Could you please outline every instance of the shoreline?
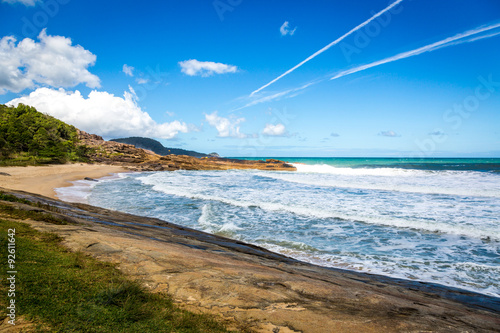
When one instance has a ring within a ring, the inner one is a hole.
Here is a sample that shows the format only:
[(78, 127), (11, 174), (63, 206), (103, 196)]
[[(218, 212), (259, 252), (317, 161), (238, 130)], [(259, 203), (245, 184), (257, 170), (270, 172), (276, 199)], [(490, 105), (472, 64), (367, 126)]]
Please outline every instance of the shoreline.
[[(24, 199), (56, 207), (58, 212), (37, 208), (67, 221), (69, 225), (57, 225), (40, 221), (24, 220), (37, 230), (55, 233), (63, 238), (63, 244), (72, 251), (79, 251), (103, 261), (117, 264), (117, 268), (154, 292), (169, 294), (180, 306), (189, 310), (215, 314), (235, 322), (235, 328), (251, 325), (253, 332), (291, 331), (314, 332), (398, 332), (429, 331), (449, 332), (456, 331), (495, 332), (500, 326), (500, 298), (493, 297), (448, 287), (318, 266), (290, 258), (253, 245), (183, 227), (158, 219), (142, 217), (82, 204), (72, 204), (29, 193), (6, 190), (11, 194)], [(17, 209), (33, 209), (24, 204), (17, 204)]]
[(77, 163), (70, 164), (39, 166), (14, 166), (0, 167), (0, 187), (33, 193), (49, 197), (54, 199), (58, 199), (55, 189), (58, 188), (72, 186), (72, 181), (82, 180), (86, 177), (93, 178), (102, 178), (114, 173), (130, 172), (131, 171), (121, 166), (117, 166), (101, 164), (94, 164)]
[[(125, 167), (106, 164), (96, 164), (74, 163), (72, 164), (18, 167), (19, 166), (0, 167), (0, 186), (8, 189), (27, 192), (42, 195), (69, 203), (74, 203), (89, 204), (87, 197), (83, 196), (73, 197), (70, 189), (73, 187), (78, 191), (83, 191), (80, 187), (88, 187), (89, 194), (94, 183), (82, 180), (87, 177), (96, 180), (114, 175), (118, 177), (118, 173), (137, 173)], [(410, 280), (402, 276), (387, 275), (382, 273), (365, 271), (361, 274), (371, 274), (398, 280), (409, 281), (412, 283), (435, 284), (447, 288), (462, 290), (487, 296), (498, 297), (498, 296), (486, 293), (476, 290), (465, 289), (455, 286), (436, 283), (429, 280)], [(341, 266), (335, 266), (323, 265), (316, 261), (311, 261), (303, 258), (295, 257), (298, 260), (329, 269), (337, 269), (357, 272), (356, 270), (348, 269)], [(283, 256), (289, 256), (289, 254), (274, 249), (268, 249)], [(86, 184), (82, 185), (78, 181), (82, 181)]]
[[(500, 327), (500, 298), (437, 284), (414, 281), (315, 265), (281, 255), (256, 246), (172, 224), (164, 221), (117, 212), (82, 204), (72, 204), (58, 200), (55, 189), (72, 185), (71, 181), (81, 180), (86, 177), (101, 178), (110, 174), (131, 171), (121, 166), (86, 164), (58, 165), (30, 167), (0, 167), (0, 186), (23, 198), (56, 206), (59, 214), (68, 219), (73, 225), (60, 226), (34, 221), (27, 222), (38, 230), (53, 232), (64, 238), (63, 242), (71, 251), (81, 251), (100, 260), (116, 263), (124, 273), (139, 281), (155, 292), (166, 292), (188, 310), (211, 313), (234, 319), (240, 323), (255, 322), (261, 332), (270, 332), (277, 327), (296, 329), (306, 332), (319, 332), (335, 324), (339, 332), (355, 329), (394, 332), (403, 330), (436, 328), (430, 322), (451, 320), (455, 328), (461, 317), (467, 317), (473, 327), (483, 327), (479, 320), (486, 318)], [(325, 324), (317, 331), (310, 318)], [(439, 320), (439, 314), (448, 313)], [(252, 303), (248, 311), (247, 302)]]

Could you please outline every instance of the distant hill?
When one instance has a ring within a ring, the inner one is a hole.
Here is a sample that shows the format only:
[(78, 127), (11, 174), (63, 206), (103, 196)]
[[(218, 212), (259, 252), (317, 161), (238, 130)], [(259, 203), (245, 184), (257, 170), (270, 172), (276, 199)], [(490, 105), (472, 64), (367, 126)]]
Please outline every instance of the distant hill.
[(176, 148), (169, 148), (165, 147), (159, 142), (153, 139), (141, 137), (130, 137), (128, 138), (122, 138), (109, 140), (112, 141), (128, 144), (134, 145), (135, 147), (150, 150), (157, 154), (166, 156), (171, 154), (178, 155), (184, 155), (196, 157), (206, 157), (210, 155), (193, 151)]

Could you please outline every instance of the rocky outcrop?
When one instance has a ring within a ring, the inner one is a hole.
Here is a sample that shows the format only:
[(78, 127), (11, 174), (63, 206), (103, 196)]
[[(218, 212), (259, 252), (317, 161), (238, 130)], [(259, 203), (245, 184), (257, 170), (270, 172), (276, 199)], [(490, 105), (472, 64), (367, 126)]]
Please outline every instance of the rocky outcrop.
[(250, 169), (292, 171), (297, 170), (293, 166), (282, 161), (271, 159), (264, 161), (256, 161), (232, 159), (221, 158), (216, 156), (199, 158), (191, 156), (181, 155), (172, 155), (162, 156), (148, 150), (137, 148), (133, 145), (112, 141), (105, 141), (102, 137), (81, 131), (79, 131), (80, 144), (91, 148), (91, 153), (88, 155), (91, 161), (99, 163), (123, 166), (133, 171), (163, 171), (186, 170), (217, 170), (240, 169)]
[[(216, 314), (232, 323), (231, 328), (239, 331), (256, 332), (435, 332), (500, 332), (500, 299), (467, 291), (432, 284), (390, 278), (381, 276), (321, 267), (301, 262), (250, 244), (186, 228), (157, 219), (136, 216), (81, 204), (69, 204), (37, 195), (0, 189), (8, 193), (30, 201), (43, 203), (36, 206), (37, 210), (67, 221), (70, 225), (56, 225), (41, 221), (24, 220), (37, 230), (55, 233), (64, 239), (63, 244), (72, 251), (79, 251), (103, 261), (115, 263), (117, 268), (154, 292), (168, 294), (181, 306), (190, 310)], [(9, 202), (4, 204), (14, 205), (19, 209), (33, 209), (29, 205)], [(47, 210), (45, 205), (58, 208)]]
[(102, 137), (95, 134), (90, 134), (88, 133), (77, 129), (77, 132), (80, 140), (87, 141), (103, 141), (103, 139)]

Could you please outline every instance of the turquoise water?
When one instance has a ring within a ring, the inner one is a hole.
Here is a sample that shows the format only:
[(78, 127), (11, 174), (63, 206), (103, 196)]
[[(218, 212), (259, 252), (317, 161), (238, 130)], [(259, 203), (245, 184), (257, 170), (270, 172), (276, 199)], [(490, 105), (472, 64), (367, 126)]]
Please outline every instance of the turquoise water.
[(428, 158), (424, 159), (416, 158), (328, 158), (306, 157), (261, 157), (257, 158), (249, 157), (240, 157), (240, 159), (254, 160), (265, 159), (277, 159), (294, 163), (301, 163), (313, 165), (324, 164), (338, 167), (361, 168), (376, 168), (380, 167), (429, 170), (442, 170), (487, 171), (500, 172), (500, 158)]
[(442, 284), (500, 297), (500, 159), (421, 159), (280, 158), (295, 163), (298, 172), (279, 172), (251, 170), (151, 172), (123, 174), (94, 183), (81, 181), (75, 187), (59, 189), (59, 194), (64, 197), (83, 200), (93, 205), (158, 218), (189, 227), (255, 244), (298, 259), (324, 266), (341, 268)]

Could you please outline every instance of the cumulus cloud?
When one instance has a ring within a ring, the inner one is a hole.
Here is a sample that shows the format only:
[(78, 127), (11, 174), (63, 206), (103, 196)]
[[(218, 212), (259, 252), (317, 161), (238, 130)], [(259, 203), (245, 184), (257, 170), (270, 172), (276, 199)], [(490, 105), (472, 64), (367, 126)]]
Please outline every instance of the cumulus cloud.
[(268, 136), (282, 136), (286, 135), (286, 129), (284, 125), (280, 123), (275, 125), (271, 124), (266, 124), (265, 128), (263, 129), (262, 134)]
[(20, 3), (26, 6), (35, 6), (36, 3), (40, 1), (41, 0), (2, 0), (2, 2), (5, 2), (11, 4)]
[(397, 132), (391, 131), (382, 131), (377, 135), (381, 136), (392, 137), (399, 137), (402, 135), (395, 133)]
[(123, 97), (118, 97), (107, 92), (93, 91), (85, 98), (78, 90), (73, 92), (60, 89), (39, 88), (26, 96), (12, 100), (6, 104), (15, 106), (21, 103), (36, 107), (38, 111), (46, 113), (85, 131), (107, 137), (142, 136), (168, 139), (172, 139), (180, 132), (184, 133), (188, 132), (188, 126), (178, 121), (167, 123), (157, 123), (137, 105), (135, 91), (129, 86), (130, 91), (125, 91)]
[(286, 20), (280, 28), (280, 32), (282, 36), (287, 36), (285, 35), (293, 36), (297, 28), (298, 27), (296, 27), (291, 30), (289, 26), (289, 22), (287, 21)]
[(182, 72), (190, 76), (198, 76), (207, 77), (216, 74), (234, 73), (238, 70), (237, 66), (229, 65), (221, 63), (209, 62), (202, 62), (195, 59), (192, 59), (179, 62)]
[(129, 66), (126, 64), (124, 64), (122, 70), (126, 75), (133, 77), (134, 76), (133, 72), (134, 68), (135, 67)]
[(48, 36), (45, 29), (38, 35), (39, 43), (27, 37), (18, 43), (14, 37), (7, 36), (0, 39), (0, 95), (8, 91), (19, 92), (27, 88), (33, 88), (39, 85), (46, 85), (56, 87), (72, 87), (84, 82), (90, 88), (100, 87), (100, 81), (98, 77), (90, 73), (87, 68), (95, 64), (96, 56), (79, 45), (73, 46), (71, 39), (61, 36)]
[(232, 119), (221, 117), (217, 115), (217, 111), (215, 111), (211, 114), (205, 114), (205, 119), (209, 125), (216, 128), (218, 132), (218, 137), (246, 138), (246, 135), (240, 132), (240, 128), (239, 124), (245, 121), (245, 118)]

